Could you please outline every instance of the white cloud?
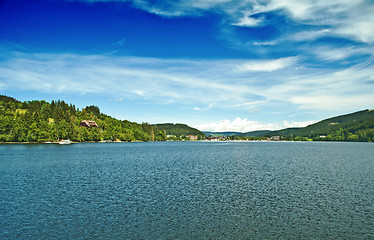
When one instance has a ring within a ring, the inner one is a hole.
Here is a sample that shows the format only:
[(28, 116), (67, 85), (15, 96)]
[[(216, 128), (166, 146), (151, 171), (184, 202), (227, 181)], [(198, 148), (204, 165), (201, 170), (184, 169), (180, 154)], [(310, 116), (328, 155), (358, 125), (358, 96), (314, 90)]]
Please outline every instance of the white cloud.
[(212, 103), (210, 104), (208, 104), (210, 105), (204, 108), (198, 107), (197, 107), (192, 108), (196, 111), (206, 111), (214, 107), (214, 104)]
[[(361, 110), (365, 109), (372, 108), (373, 104), (369, 102), (374, 98), (374, 93), (367, 94), (367, 93), (359, 96), (351, 97), (347, 97), (343, 95), (330, 95), (328, 94), (320, 96), (315, 95), (297, 96), (289, 98), (291, 102), (298, 105), (303, 109), (320, 109), (324, 110), (341, 109), (342, 106), (347, 109), (356, 110)], [(363, 105), (364, 101), (368, 104)]]
[[(307, 36), (312, 40), (325, 35), (342, 37), (365, 43), (374, 43), (374, 31), (371, 30), (374, 23), (374, 5), (372, 0), (359, 0), (355, 1), (349, 0), (330, 1), (322, 0), (266, 0), (262, 1), (252, 0), (196, 0), (174, 1), (169, 0), (161, 1), (139, 0), (81, 0), (79, 1), (94, 2), (110, 1), (117, 2), (132, 2), (133, 6), (157, 15), (168, 17), (193, 16), (200, 16), (208, 12), (218, 13), (228, 23), (234, 23), (234, 25), (242, 27), (257, 27), (265, 23), (264, 17), (258, 18), (252, 17), (256, 14), (266, 14), (270, 12), (273, 14), (278, 14), (302, 24), (307, 24), (311, 26), (329, 26), (329, 32), (317, 31), (303, 32), (296, 34), (296, 38), (308, 40)], [(266, 23), (271, 25), (271, 22)]]
[(323, 46), (325, 47), (318, 47), (314, 48), (311, 52), (315, 55), (321, 60), (334, 61), (341, 60), (345, 60), (350, 57), (354, 56), (363, 55), (374, 55), (374, 48), (372, 47), (353, 47), (335, 48), (329, 47)]
[[(230, 4), (230, 0), (200, 0), (178, 1), (154, 1), (136, 0), (132, 0), (133, 4), (137, 7), (146, 11), (159, 15), (167, 17), (176, 17), (190, 15), (199, 15), (203, 12), (213, 10), (220, 9)], [(128, 1), (126, 0), (113, 0), (116, 1)], [(95, 1), (103, 1), (101, 0), (92, 0)], [(87, 1), (93, 1), (89, 0)]]
[[(298, 58), (285, 58), (273, 60), (199, 60), (143, 58), (96, 55), (64, 54), (24, 54), (18, 53), (2, 58), (0, 66), (0, 88), (9, 91), (34, 91), (51, 94), (92, 94), (108, 97), (119, 96), (123, 99), (140, 99), (160, 103), (176, 103), (187, 105), (189, 109), (194, 109), (198, 111), (206, 111), (212, 109), (234, 109), (248, 113), (256, 104), (256, 110), (262, 111), (276, 104), (284, 104), (284, 110), (292, 108), (337, 111), (345, 111), (371, 108), (372, 100), (374, 96), (374, 84), (369, 84), (374, 78), (374, 65), (372, 59), (351, 67), (335, 70), (327, 65), (323, 68), (304, 68), (296, 70), (294, 66)], [(238, 72), (238, 66), (243, 68)]]
[(301, 109), (327, 110), (332, 111), (336, 110), (355, 111), (360, 109), (371, 108), (372, 102), (374, 95), (374, 87), (367, 83), (368, 80), (373, 79), (374, 73), (373, 58), (367, 61), (343, 70), (335, 70), (329, 69), (318, 71), (314, 69), (306, 69), (298, 75), (290, 76), (289, 80), (273, 86), (265, 91), (268, 96), (268, 101), (286, 101), (298, 106)]
[(316, 0), (307, 0), (303, 1), (291, 0), (269, 0), (259, 8), (263, 12), (269, 12), (275, 10), (284, 10), (286, 16), (298, 21), (316, 26), (331, 26), (328, 31), (321, 31), (301, 32), (294, 37), (305, 40), (308, 40), (308, 36), (312, 40), (325, 35), (345, 37), (347, 38), (366, 43), (374, 43), (374, 32), (371, 30), (374, 23), (374, 15), (373, 17), (374, 6), (373, 2), (369, 0), (361, 0), (357, 1), (345, 0), (336, 1)]
[(255, 27), (260, 26), (263, 20), (263, 18), (254, 18), (250, 16), (250, 12), (244, 12), (244, 16), (239, 19), (237, 23), (231, 24), (235, 26), (246, 27)]
[(292, 65), (296, 62), (296, 58), (294, 57), (290, 57), (286, 58), (282, 58), (273, 60), (257, 61), (246, 63), (236, 68), (240, 71), (247, 71), (270, 72), (285, 68)]
[(140, 90), (136, 90), (135, 93), (139, 96), (143, 96), (147, 93), (144, 91)]
[(330, 32), (330, 30), (328, 29), (322, 29), (324, 30), (314, 31), (306, 31), (298, 32), (287, 38), (294, 41), (309, 41), (314, 40), (321, 37), (328, 36)]
[[(30, 90), (49, 93), (102, 94), (109, 97), (114, 96), (122, 96), (126, 98), (142, 97), (146, 95), (148, 99), (170, 102), (184, 102), (189, 104), (202, 103), (210, 107), (218, 101), (222, 106), (234, 104), (239, 101), (244, 101), (243, 94), (253, 92), (244, 85), (238, 88), (238, 84), (233, 84), (224, 80), (230, 75), (229, 68), (237, 63), (221, 61), (196, 61), (172, 59), (168, 60), (162, 59), (109, 56), (69, 54), (16, 54), (3, 61), (0, 68), (0, 79), (4, 88), (16, 90)], [(206, 71), (210, 69), (221, 69), (218, 71)]]
[(265, 23), (264, 18), (254, 18), (253, 15), (258, 14), (274, 13), (281, 14), (298, 22), (316, 26), (330, 26), (329, 31), (318, 31), (302, 32), (294, 37), (301, 39), (312, 40), (325, 35), (336, 35), (362, 42), (369, 43), (374, 43), (374, 32), (372, 28), (374, 21), (374, 3), (370, 0), (360, 0), (356, 1), (348, 0), (331, 1), (321, 0), (306, 0), (302, 1), (296, 0), (267, 0), (263, 1), (247, 0), (238, 0), (234, 1), (222, 0), (212, 0), (208, 1), (200, 0), (178, 1), (158, 1), (154, 2), (141, 0), (133, 0), (135, 6), (155, 14), (171, 17), (176, 17), (186, 15), (200, 15), (207, 11), (220, 13), (223, 18), (227, 18), (237, 26), (244, 27), (257, 27)]
[(276, 45), (280, 42), (276, 41), (266, 41), (262, 42), (253, 42), (253, 45), (256, 46), (271, 46)]
[(351, 22), (344, 24), (341, 25), (334, 30), (334, 33), (341, 36), (354, 39), (355, 40), (366, 43), (374, 43), (374, 33), (373, 29), (374, 21), (373, 10), (374, 12), (374, 7), (370, 7), (370, 14), (365, 14), (364, 13), (362, 17), (355, 17), (355, 19)]
[(236, 107), (248, 106), (249, 105), (254, 105), (266, 102), (264, 101), (253, 101), (255, 102), (251, 102), (238, 104), (237, 103)]
[(311, 124), (315, 123), (316, 121), (295, 122), (295, 121), (290, 122), (288, 121), (284, 121), (281, 123), (261, 123), (257, 121), (251, 121), (246, 118), (242, 118), (238, 117), (232, 121), (228, 120), (222, 120), (218, 122), (214, 122), (206, 124), (197, 125), (196, 128), (202, 131), (223, 132), (231, 131), (238, 132), (247, 132), (259, 130), (277, 130), (292, 127), (304, 127)]

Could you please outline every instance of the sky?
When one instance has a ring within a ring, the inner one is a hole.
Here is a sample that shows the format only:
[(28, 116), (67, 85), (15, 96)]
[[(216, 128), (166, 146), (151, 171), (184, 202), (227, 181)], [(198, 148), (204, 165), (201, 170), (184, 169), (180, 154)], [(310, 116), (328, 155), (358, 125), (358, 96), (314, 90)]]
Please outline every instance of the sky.
[(245, 132), (257, 130), (273, 130), (291, 127), (302, 127), (327, 118), (366, 109), (374, 109), (374, 0), (339, 0), (335, 1), (317, 0), (91, 0), (0, 0), (0, 94), (13, 97), (21, 101), (38, 100), (63, 100), (80, 108), (95, 104), (106, 114), (122, 120), (128, 120), (140, 123), (184, 123), (204, 131), (230, 131)]

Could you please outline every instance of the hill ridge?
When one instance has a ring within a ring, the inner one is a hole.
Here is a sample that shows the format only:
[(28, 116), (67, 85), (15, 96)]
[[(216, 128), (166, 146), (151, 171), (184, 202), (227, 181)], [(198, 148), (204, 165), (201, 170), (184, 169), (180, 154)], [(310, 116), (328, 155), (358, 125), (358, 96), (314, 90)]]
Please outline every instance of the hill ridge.
[(337, 141), (364, 141), (369, 142), (374, 141), (374, 110), (365, 109), (355, 112), (336, 116), (325, 119), (313, 124), (311, 124), (305, 127), (297, 128), (289, 128), (273, 131), (263, 130), (231, 134), (232, 132), (205, 132), (213, 136), (217, 135), (238, 137), (263, 137), (280, 136), (285, 140), (304, 140)]

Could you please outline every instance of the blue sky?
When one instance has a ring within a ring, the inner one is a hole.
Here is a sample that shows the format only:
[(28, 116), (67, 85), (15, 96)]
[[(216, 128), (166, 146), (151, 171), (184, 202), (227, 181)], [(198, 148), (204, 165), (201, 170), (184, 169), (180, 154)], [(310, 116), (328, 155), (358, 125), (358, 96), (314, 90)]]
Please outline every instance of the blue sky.
[(97, 105), (105, 113), (117, 118), (138, 122), (161, 123), (167, 122), (184, 123), (202, 130), (219, 131), (246, 131), (303, 126), (333, 116), (373, 108), (374, 90), (374, 2), (361, 0), (356, 1), (296, 0), (174, 0), (115, 0), (1, 0), (0, 5), (0, 94), (8, 95), (23, 101), (36, 99), (49, 101), (60, 99), (82, 108), (88, 105)]

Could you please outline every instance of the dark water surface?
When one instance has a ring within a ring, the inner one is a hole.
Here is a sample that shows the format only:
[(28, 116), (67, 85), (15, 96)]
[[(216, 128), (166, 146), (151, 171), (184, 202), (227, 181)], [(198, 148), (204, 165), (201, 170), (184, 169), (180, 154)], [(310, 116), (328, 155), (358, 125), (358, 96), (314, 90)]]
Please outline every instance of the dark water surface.
[(149, 143), (76, 144), (67, 146), (53, 145), (0, 145), (0, 239), (374, 239), (374, 143), (272, 142), (216, 142), (155, 142)]

